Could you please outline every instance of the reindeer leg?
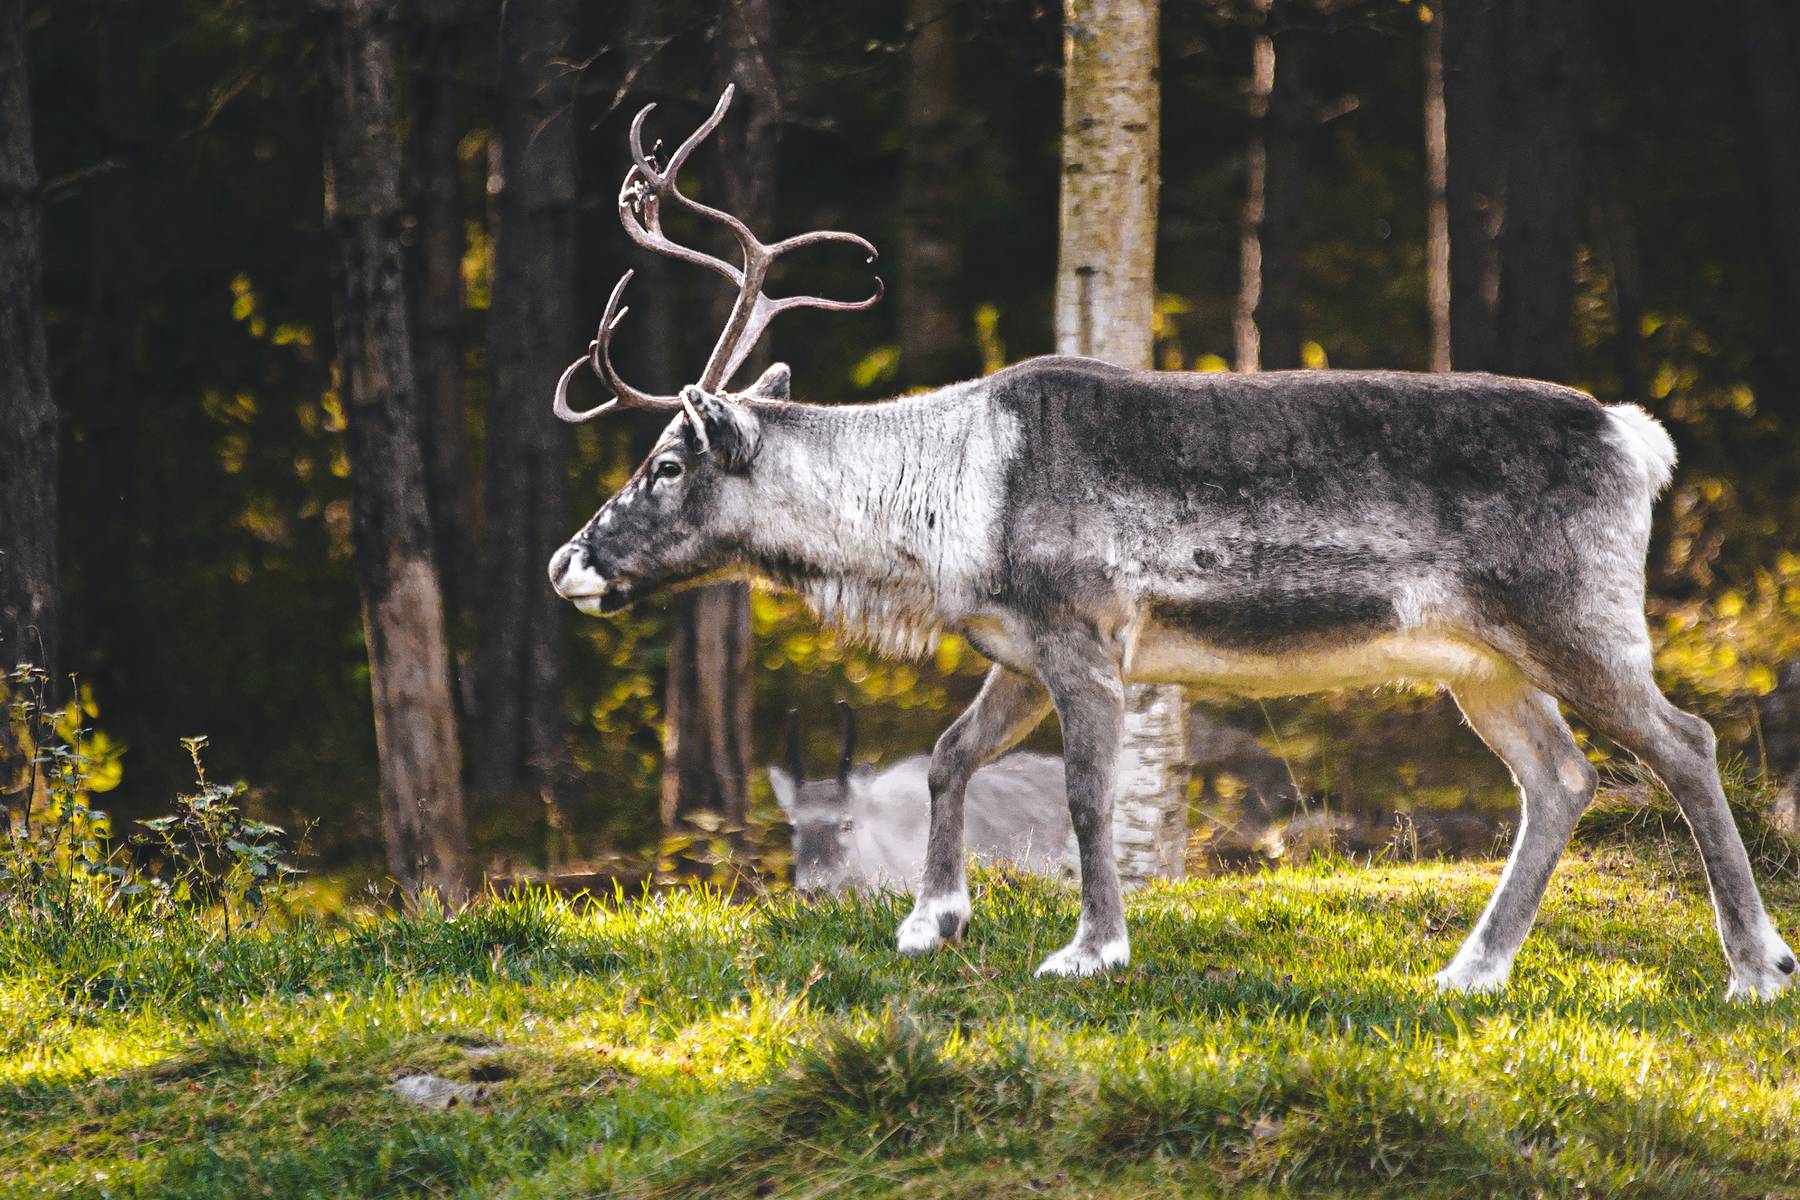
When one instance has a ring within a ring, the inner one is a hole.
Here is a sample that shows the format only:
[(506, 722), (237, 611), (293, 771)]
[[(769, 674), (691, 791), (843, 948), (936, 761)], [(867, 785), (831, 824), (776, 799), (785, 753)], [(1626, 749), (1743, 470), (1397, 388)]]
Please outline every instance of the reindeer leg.
[(961, 938), (971, 914), (965, 872), (963, 807), (966, 785), (976, 769), (1008, 750), (1040, 722), (1049, 709), (1049, 700), (1039, 681), (997, 665), (991, 669), (977, 698), (940, 738), (933, 752), (929, 773), (931, 817), (923, 876), (913, 912), (899, 926), (897, 941), (901, 953), (920, 954), (931, 951), (947, 939)]
[[(1715, 912), (1715, 925), (1732, 972), (1726, 997), (1741, 1000), (1773, 999), (1795, 981), (1798, 961), (1771, 921), (1754, 878), (1746, 848), (1728, 806), (1716, 760), (1716, 737), (1708, 722), (1671, 704), (1658, 689), (1650, 672), (1651, 651), (1647, 640), (1636, 640), (1617, 650), (1593, 640), (1611, 653), (1591, 654), (1587, 669), (1565, 666), (1557, 672), (1560, 695), (1588, 724), (1639, 758), (1672, 794), (1698, 846)], [(1575, 664), (1577, 651), (1562, 655)]]
[(1536, 916), (1544, 891), (1579, 817), (1594, 795), (1597, 775), (1561, 718), (1555, 699), (1515, 677), (1481, 686), (1459, 686), (1453, 693), (1471, 727), (1510, 769), (1521, 791), (1522, 817), (1513, 849), (1494, 894), (1451, 964), (1435, 977), (1443, 990), (1473, 992), (1499, 989), (1507, 979), (1512, 963)]
[(1070, 813), (1078, 843), (1081, 874), (1081, 917), (1073, 942), (1052, 954), (1037, 969), (1037, 975), (1083, 976), (1129, 963), (1129, 948), (1112, 832), (1115, 770), (1123, 721), (1123, 684), (1118, 660), (1096, 638), (1073, 633), (1049, 639), (1040, 647), (1039, 670), (1052, 697), (1062, 726)]

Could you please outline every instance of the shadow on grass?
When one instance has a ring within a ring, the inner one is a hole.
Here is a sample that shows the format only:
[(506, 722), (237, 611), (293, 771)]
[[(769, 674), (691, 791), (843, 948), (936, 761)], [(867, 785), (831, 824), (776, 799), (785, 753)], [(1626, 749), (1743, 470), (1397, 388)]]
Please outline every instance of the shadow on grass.
[[(458, 915), (422, 913), (351, 928), (260, 933), (228, 952), (182, 930), (121, 929), (89, 941), (85, 960), (52, 962), (18, 930), (0, 934), (6, 986), (40, 985), (74, 1010), (59, 1029), (167, 1029), (156, 1066), (74, 1068), (0, 1090), (0, 1142), (32, 1161), (32, 1185), (70, 1191), (145, 1196), (372, 1195), (510, 1191), (522, 1196), (807, 1194), (928, 1194), (1029, 1176), (1049, 1190), (1262, 1191), (1717, 1196), (1772, 1186), (1800, 1167), (1791, 1042), (1794, 1003), (1728, 1006), (1703, 894), (1619, 851), (1571, 857), (1506, 995), (1444, 998), (1430, 984), (1493, 884), (1493, 866), (1352, 867), (1332, 863), (1148, 889), (1131, 900), (1135, 966), (1107, 980), (1032, 980), (1031, 967), (1074, 932), (1077, 899), (1070, 888), (992, 872), (975, 876), (975, 936), (925, 960), (897, 956), (890, 939), (909, 902), (893, 895), (805, 904), (788, 896), (742, 906), (697, 893), (583, 907), (532, 895), (491, 900)], [(495, 1101), (470, 1111), (434, 1114), (404, 1107), (387, 1089), (400, 1070), (455, 1074), (497, 1040)], [(87, 983), (94, 966), (127, 986)]]

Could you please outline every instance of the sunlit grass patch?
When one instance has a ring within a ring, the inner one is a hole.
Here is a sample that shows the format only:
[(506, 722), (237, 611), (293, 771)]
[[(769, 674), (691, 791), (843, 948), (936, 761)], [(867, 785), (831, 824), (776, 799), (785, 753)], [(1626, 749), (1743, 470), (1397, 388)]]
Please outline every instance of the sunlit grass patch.
[[(1566, 861), (1504, 995), (1440, 996), (1430, 981), (1478, 913), (1499, 871), (1494, 863), (1357, 866), (1340, 860), (1149, 888), (1131, 898), (1133, 965), (1107, 980), (1033, 980), (1030, 969), (1074, 930), (1077, 903), (1070, 887), (992, 872), (974, 878), (975, 918), (968, 941), (924, 961), (891, 950), (904, 897), (744, 900), (701, 891), (568, 902), (538, 891), (486, 898), (468, 910), (303, 919), (222, 943), (201, 924), (0, 931), (0, 1187), (24, 1195), (227, 1197), (308, 1195), (643, 1196), (1205, 1195), (1210, 1194), (1764, 1196), (1800, 1170), (1800, 1069), (1794, 998), (1756, 1007), (1729, 1004), (1702, 880), (1683, 865), (1613, 840)], [(393, 1092), (394, 1079), (420, 1073), (483, 1086), (482, 1099), (446, 1113), (413, 1107)], [(1770, 891), (1779, 921), (1800, 896), (1791, 880)]]

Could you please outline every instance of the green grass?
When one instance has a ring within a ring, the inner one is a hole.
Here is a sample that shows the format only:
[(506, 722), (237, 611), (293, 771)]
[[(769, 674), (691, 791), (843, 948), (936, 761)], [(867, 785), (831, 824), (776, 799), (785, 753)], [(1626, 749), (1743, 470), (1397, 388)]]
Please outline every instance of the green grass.
[[(687, 892), (627, 903), (565, 903), (538, 893), (485, 901), (464, 913), (306, 922), (222, 944), (197, 923), (150, 928), (106, 919), (53, 930), (21, 923), (0, 932), (0, 1194), (144, 1197), (646, 1197), (1354, 1195), (1800, 1196), (1800, 1001), (1748, 1007), (1723, 1002), (1725, 972), (1691, 854), (1644, 839), (1590, 846), (1566, 860), (1503, 998), (1442, 998), (1430, 985), (1495, 882), (1497, 863), (1358, 866), (1340, 862), (1155, 887), (1131, 899), (1135, 965), (1112, 979), (1033, 981), (1029, 969), (1073, 932), (1074, 893), (1039, 881), (981, 876), (971, 941), (926, 962), (902, 960), (889, 947), (903, 904), (892, 898), (805, 905), (785, 896), (748, 904)], [(388, 1085), (415, 1070), (486, 1083), (488, 1100), (439, 1112), (408, 1107)], [(1800, 884), (1770, 887), (1778, 920), (1794, 928)]]

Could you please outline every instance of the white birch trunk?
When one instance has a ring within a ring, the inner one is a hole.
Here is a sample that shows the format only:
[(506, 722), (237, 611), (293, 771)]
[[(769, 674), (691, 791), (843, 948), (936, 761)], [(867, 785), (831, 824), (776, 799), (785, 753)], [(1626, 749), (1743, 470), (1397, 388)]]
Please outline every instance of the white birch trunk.
[[(1158, 0), (1066, 0), (1064, 128), (1056, 321), (1057, 351), (1145, 369), (1152, 365), (1152, 324), (1159, 168)], [(1178, 877), (1183, 873), (1186, 832), (1185, 698), (1179, 686), (1128, 686), (1124, 728), (1115, 782), (1114, 841), (1122, 880), (1128, 887), (1156, 877)]]

